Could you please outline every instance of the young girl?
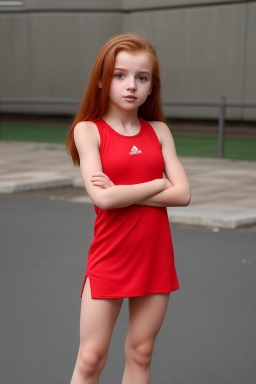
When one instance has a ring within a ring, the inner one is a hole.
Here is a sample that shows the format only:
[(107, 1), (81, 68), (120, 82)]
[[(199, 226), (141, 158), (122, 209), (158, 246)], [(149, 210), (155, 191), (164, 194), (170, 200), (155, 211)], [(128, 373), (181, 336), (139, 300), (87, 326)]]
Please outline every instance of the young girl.
[(145, 38), (135, 34), (124, 34), (113, 38), (101, 49), (94, 64), (89, 83), (82, 102), (80, 110), (68, 134), (67, 147), (75, 164), (80, 164), (83, 181), (88, 194), (93, 202), (97, 217), (94, 226), (94, 237), (88, 255), (87, 268), (81, 294), (80, 346), (71, 384), (96, 384), (104, 367), (113, 330), (124, 298), (129, 298), (129, 325), (125, 346), (126, 363), (122, 384), (149, 384), (152, 353), (155, 339), (163, 322), (168, 303), (170, 292), (179, 289), (174, 260), (171, 236), (166, 206), (188, 206), (190, 199), (190, 187), (184, 170), (177, 157), (173, 140), (162, 111), (160, 96), (159, 66), (155, 51)]

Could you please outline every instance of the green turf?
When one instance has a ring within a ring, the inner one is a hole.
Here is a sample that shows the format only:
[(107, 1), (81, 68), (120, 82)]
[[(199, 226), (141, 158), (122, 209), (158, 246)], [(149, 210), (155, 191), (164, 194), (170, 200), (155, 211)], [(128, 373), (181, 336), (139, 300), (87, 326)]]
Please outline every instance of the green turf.
[[(207, 157), (216, 158), (218, 154), (218, 138), (208, 137), (174, 136), (175, 143), (177, 152), (179, 156), (186, 156)], [(226, 138), (224, 144), (224, 157), (227, 158), (241, 160), (256, 160), (256, 139), (234, 138)]]
[(1, 125), (0, 130), (1, 140), (12, 141), (22, 141), (58, 143), (63, 143), (66, 141), (67, 133), (69, 128), (64, 126), (39, 126), (18, 125), (20, 126), (14, 125)]
[[(65, 143), (69, 127), (65, 126), (47, 126), (9, 125), (2, 125), (0, 128), (0, 136), (2, 140), (11, 141), (26, 141), (37, 142), (60, 143)], [(182, 136), (174, 135), (174, 139), (178, 156), (207, 157), (217, 158), (218, 150), (218, 139), (213, 137)], [(225, 157), (230, 159), (251, 160), (256, 160), (256, 139), (247, 139), (227, 138), (225, 141)]]

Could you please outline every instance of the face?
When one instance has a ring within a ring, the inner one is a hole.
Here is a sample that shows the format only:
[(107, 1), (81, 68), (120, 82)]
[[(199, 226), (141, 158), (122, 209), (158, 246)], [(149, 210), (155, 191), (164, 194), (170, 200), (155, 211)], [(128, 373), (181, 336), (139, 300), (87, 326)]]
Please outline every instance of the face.
[(119, 51), (116, 57), (113, 73), (113, 76), (110, 88), (109, 97), (109, 108), (114, 107), (124, 111), (133, 111), (138, 109), (146, 100), (151, 91), (152, 79), (152, 63), (148, 55), (143, 52), (138, 52), (132, 53), (125, 51)]

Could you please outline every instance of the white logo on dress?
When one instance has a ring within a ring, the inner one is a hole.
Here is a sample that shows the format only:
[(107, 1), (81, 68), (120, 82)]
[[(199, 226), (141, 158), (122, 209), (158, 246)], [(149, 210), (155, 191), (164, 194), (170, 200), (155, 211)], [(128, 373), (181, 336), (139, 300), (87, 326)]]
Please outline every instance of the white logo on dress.
[(131, 155), (142, 153), (142, 151), (140, 150), (135, 146), (134, 145), (129, 153)]

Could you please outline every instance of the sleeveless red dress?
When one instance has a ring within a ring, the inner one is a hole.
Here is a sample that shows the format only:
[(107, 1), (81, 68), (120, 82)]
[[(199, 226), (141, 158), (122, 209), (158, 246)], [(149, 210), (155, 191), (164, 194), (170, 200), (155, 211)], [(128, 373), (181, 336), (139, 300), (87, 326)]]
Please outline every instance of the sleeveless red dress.
[[(89, 250), (86, 271), (81, 293), (81, 298), (87, 277), (89, 277), (92, 298), (121, 298), (139, 296), (154, 293), (165, 293), (180, 289), (175, 268), (172, 241), (166, 207), (154, 207), (135, 204), (130, 206), (122, 208), (103, 210), (94, 205), (96, 216), (94, 227), (94, 237)], [(123, 185), (143, 183), (163, 177), (164, 167), (164, 161), (159, 140), (152, 126), (145, 120), (139, 118), (141, 125), (140, 132), (132, 136), (126, 136), (118, 133), (102, 119), (94, 121), (99, 131), (100, 137), (100, 154), (103, 171), (114, 184)]]

